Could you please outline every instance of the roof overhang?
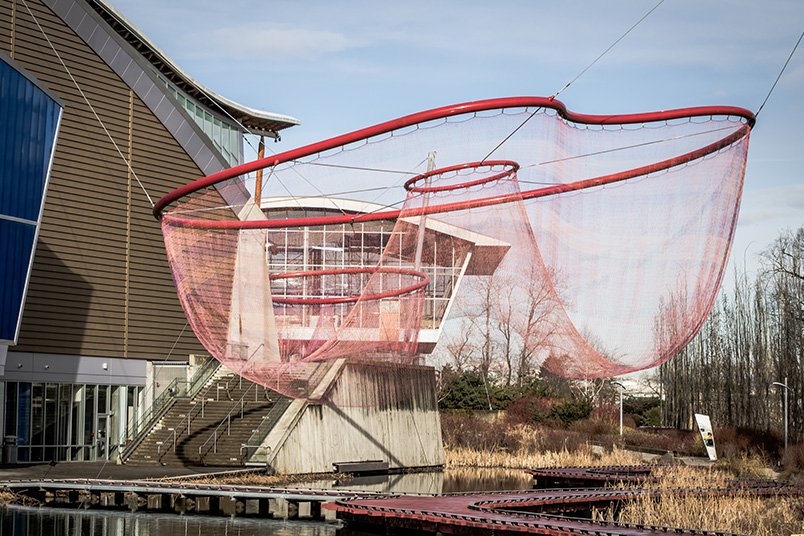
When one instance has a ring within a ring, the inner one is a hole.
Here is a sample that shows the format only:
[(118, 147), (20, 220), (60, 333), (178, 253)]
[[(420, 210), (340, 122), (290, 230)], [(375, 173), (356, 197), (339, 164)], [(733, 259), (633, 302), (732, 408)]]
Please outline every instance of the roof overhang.
[(105, 0), (88, 0), (88, 4), (100, 15), (109, 26), (160, 72), (165, 77), (183, 91), (212, 110), (221, 110), (235, 119), (248, 131), (252, 133), (277, 138), (279, 131), (302, 123), (299, 120), (289, 116), (258, 110), (241, 105), (217, 94), (196, 81), (176, 64), (135, 26)]

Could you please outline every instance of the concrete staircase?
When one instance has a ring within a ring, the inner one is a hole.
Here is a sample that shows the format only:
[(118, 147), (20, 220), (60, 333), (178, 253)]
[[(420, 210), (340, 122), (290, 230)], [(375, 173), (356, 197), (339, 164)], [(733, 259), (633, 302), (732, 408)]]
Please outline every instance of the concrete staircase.
[(131, 465), (168, 465), (175, 466), (198, 465), (229, 467), (243, 467), (245, 451), (241, 448), (249, 439), (280, 398), (279, 394), (228, 372), (216, 374), (194, 399), (177, 399), (170, 409), (125, 462)]

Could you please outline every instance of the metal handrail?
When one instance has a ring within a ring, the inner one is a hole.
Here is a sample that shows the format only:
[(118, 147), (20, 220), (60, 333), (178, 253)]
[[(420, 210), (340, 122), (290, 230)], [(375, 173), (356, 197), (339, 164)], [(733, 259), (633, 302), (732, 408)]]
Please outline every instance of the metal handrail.
[(222, 364), (216, 359), (211, 358), (199, 368), (190, 380), (175, 378), (170, 382), (166, 388), (143, 413), (141, 417), (132, 425), (137, 431), (134, 436), (120, 453), (121, 461), (125, 462), (150, 432), (154, 426), (172, 406), (178, 398), (193, 398), (206, 383), (217, 371)]
[[(210, 441), (214, 439), (213, 443), (214, 453), (217, 453), (217, 432), (223, 425), (225, 421), (227, 424), (227, 435), (230, 435), (231, 429), (231, 416), (233, 411), (237, 408), (238, 404), (241, 406), (241, 420), (244, 416), (244, 411), (245, 399), (251, 390), (257, 386), (257, 384), (253, 383), (249, 387), (243, 394), (238, 402), (236, 402), (227, 414), (221, 421), (212, 433), (203, 444), (199, 446), (198, 450), (199, 454), (199, 459), (203, 464), (203, 456), (202, 452), (203, 448), (207, 446)], [(175, 438), (174, 440), (174, 451), (175, 449)]]
[[(166, 440), (157, 443), (157, 453), (160, 458), (164, 455), (161, 451), (162, 445), (169, 442), (170, 438), (173, 437), (173, 446), (174, 452), (176, 447), (177, 433), (181, 428), (185, 420), (187, 420), (187, 432), (189, 436), (191, 425), (192, 411), (196, 409), (200, 406), (196, 403), (187, 413), (184, 417), (165, 439)], [(201, 413), (203, 418), (206, 398), (209, 392), (216, 383), (211, 383), (201, 396)]]
[[(241, 459), (245, 462), (249, 461), (251, 455), (247, 450), (254, 448), (256, 450), (260, 448), (267, 448), (270, 452), (270, 447), (264, 447), (261, 443), (268, 435), (276, 423), (270, 424), (275, 413), (279, 413), (284, 412), (289, 405), (284, 403), (289, 397), (282, 395), (274, 404), (270, 411), (263, 417), (262, 421), (254, 431), (245, 444), (241, 445), (240, 453)], [(246, 456), (242, 455), (245, 448), (246, 450)]]

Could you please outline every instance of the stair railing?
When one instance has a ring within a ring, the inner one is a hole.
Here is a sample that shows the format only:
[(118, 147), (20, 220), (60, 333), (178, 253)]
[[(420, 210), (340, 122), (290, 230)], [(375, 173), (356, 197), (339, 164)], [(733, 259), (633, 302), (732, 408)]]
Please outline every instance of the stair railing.
[[(172, 446), (174, 453), (176, 450), (176, 446), (179, 432), (184, 421), (187, 421), (186, 431), (188, 436), (191, 434), (192, 414), (193, 410), (198, 408), (197, 404), (190, 409), (182, 420), (171, 432), (165, 440), (161, 442), (157, 442), (157, 452), (160, 462), (164, 454), (169, 453), (171, 437), (172, 439)], [(202, 398), (201, 410), (203, 418), (204, 406), (205, 408), (206, 395), (211, 387), (210, 385)], [(245, 361), (248, 361), (262, 348), (263, 344), (260, 344)], [(168, 445), (165, 449), (165, 453), (162, 453), (162, 447), (166, 442)], [(242, 387), (242, 376), (237, 374), (240, 384)], [(228, 393), (228, 386), (234, 379), (234, 377), (227, 382), (227, 395)]]
[(120, 460), (124, 463), (131, 455), (178, 398), (193, 398), (213, 375), (217, 372), (222, 364), (216, 359), (210, 358), (196, 371), (190, 380), (174, 378), (160, 395), (155, 399), (153, 403), (144, 410), (142, 416), (131, 425), (137, 431), (131, 440), (120, 453)]
[[(253, 388), (255, 391), (255, 395), (258, 393), (257, 384), (252, 383), (230, 410), (203, 444), (199, 446), (198, 450), (200, 462), (204, 464), (204, 454), (202, 454), (203, 449), (212, 441), (213, 443), (213, 452), (217, 455), (217, 446), (218, 432), (225, 423), (227, 426), (226, 434), (231, 436), (231, 418), (234, 411), (240, 406), (240, 414), (241, 420), (244, 416), (245, 399)], [(255, 396), (255, 401), (257, 400), (257, 396)]]
[(271, 447), (265, 447), (262, 443), (276, 424), (279, 418), (286, 410), (292, 400), (289, 396), (282, 395), (274, 404), (270, 411), (263, 417), (261, 422), (249, 438), (245, 444), (241, 445), (240, 454), (242, 462), (245, 464), (249, 462), (259, 463), (263, 463), (262, 460), (254, 460), (261, 449), (265, 449), (266, 460), (264, 462), (267, 463), (267, 455)]

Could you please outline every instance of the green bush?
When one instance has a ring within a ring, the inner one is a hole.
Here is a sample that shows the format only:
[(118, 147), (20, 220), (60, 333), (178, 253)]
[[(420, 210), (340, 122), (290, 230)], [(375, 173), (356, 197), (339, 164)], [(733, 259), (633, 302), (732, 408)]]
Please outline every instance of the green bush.
[(551, 409), (549, 417), (561, 421), (565, 427), (574, 422), (579, 420), (588, 418), (591, 414), (593, 409), (592, 402), (587, 397), (579, 398), (572, 394), (571, 399), (565, 400), (561, 403), (556, 405)]
[(444, 377), (444, 383), (439, 391), (439, 398), (440, 408), (446, 410), (464, 409), (469, 410), (501, 410), (524, 397), (544, 397), (550, 393), (537, 377), (529, 377), (516, 384), (507, 385), (499, 383), (491, 379), (485, 381), (480, 373), (471, 372), (460, 374), (449, 372)]
[(624, 413), (633, 416), (637, 426), (660, 426), (661, 422), (660, 413), (660, 399), (656, 397), (642, 398), (644, 397), (626, 397), (623, 401), (623, 409)]
[[(488, 386), (480, 374), (472, 373), (467, 373), (462, 375), (451, 378), (439, 393), (439, 404), (441, 409), (462, 410), (485, 410), (489, 409), (490, 391), (487, 392)], [(492, 402), (492, 409), (503, 409), (501, 408), (495, 408)]]

